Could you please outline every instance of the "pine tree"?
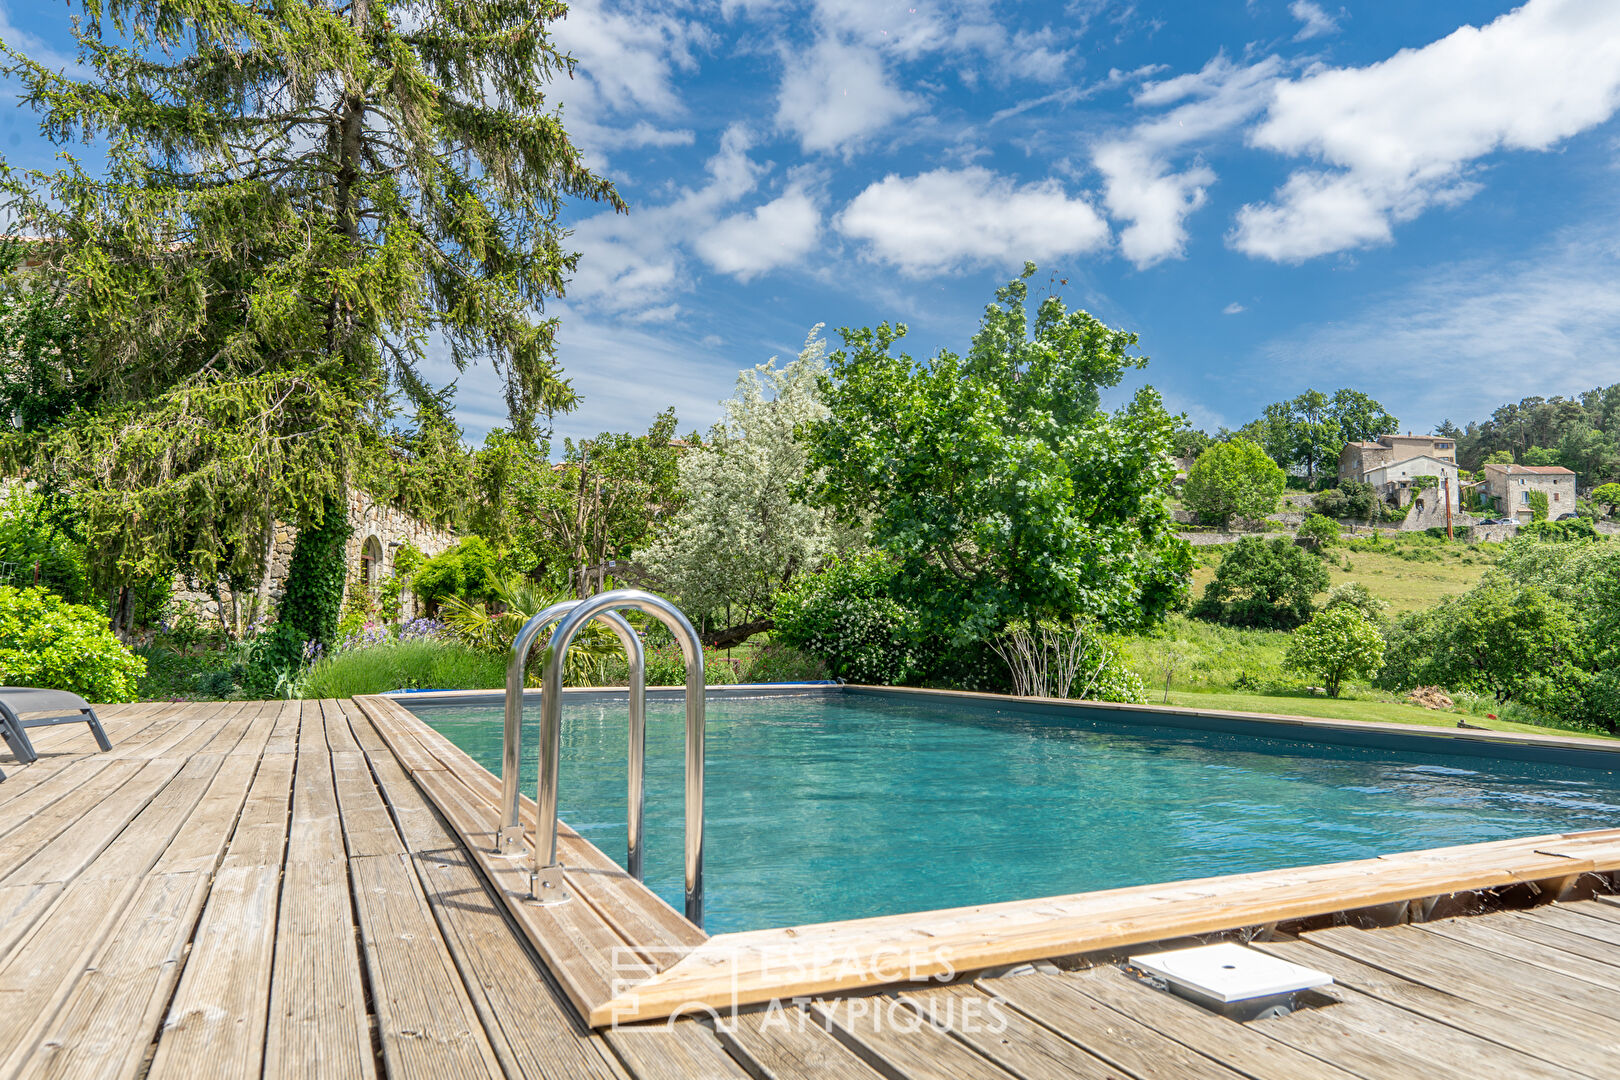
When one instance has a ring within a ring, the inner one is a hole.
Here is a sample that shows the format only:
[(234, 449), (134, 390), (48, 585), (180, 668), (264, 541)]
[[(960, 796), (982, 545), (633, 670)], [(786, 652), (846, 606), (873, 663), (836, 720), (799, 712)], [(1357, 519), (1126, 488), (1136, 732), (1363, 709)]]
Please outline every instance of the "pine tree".
[(260, 564), (271, 518), (316, 525), (370, 455), (382, 453), (396, 399), (429, 409), (439, 399), (420, 369), (430, 344), (443, 339), (458, 368), (484, 357), (503, 374), (513, 431), (530, 433), (539, 415), (571, 407), (576, 397), (554, 361), (555, 318), (545, 317), (544, 301), (560, 295), (578, 256), (565, 251), (557, 214), (568, 196), (623, 205), (611, 184), (587, 169), (545, 96), (549, 83), (573, 70), (546, 35), (563, 4), (501, 0), (84, 0), (74, 26), (84, 78), (51, 70), (4, 45), (2, 70), (19, 82), (47, 137), (64, 148), (78, 140), (105, 147), (105, 172), (66, 156), (58, 171), (22, 173), (0, 164), (0, 187), (16, 231), (40, 237), (41, 273), (62, 287), (84, 336), (75, 384), (94, 405), (37, 432), (10, 432), (0, 443), (7, 459), (76, 488), (100, 565), (120, 581), (185, 566), (201, 575), (247, 572)]

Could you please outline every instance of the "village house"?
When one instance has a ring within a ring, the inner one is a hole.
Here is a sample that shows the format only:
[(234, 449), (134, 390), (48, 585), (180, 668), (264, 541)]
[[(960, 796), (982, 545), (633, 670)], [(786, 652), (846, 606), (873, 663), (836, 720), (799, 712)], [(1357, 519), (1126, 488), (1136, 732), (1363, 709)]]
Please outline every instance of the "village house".
[[(1359, 479), (1373, 486), (1381, 498), (1393, 505), (1404, 506), (1420, 495), (1423, 489), (1434, 488), (1438, 493), (1434, 498), (1441, 501), (1449, 495), (1454, 507), (1459, 503), (1458, 470), (1457, 462), (1426, 454), (1399, 461), (1380, 465), (1365, 472)], [(1434, 478), (1424, 480), (1421, 487), (1415, 482), (1420, 478)]]
[(1576, 510), (1576, 474), (1563, 466), (1535, 466), (1487, 463), (1483, 468), (1485, 492), (1498, 513), (1528, 522), (1534, 519), (1530, 493), (1537, 491), (1545, 493), (1548, 501), (1548, 518), (1553, 519)]
[(1374, 442), (1349, 442), (1340, 452), (1338, 476), (1340, 480), (1351, 479), (1366, 482), (1366, 474), (1370, 471), (1426, 455), (1450, 463), (1452, 470), (1456, 468), (1456, 440), (1446, 437), (1429, 435), (1415, 436), (1409, 433), (1405, 435), (1386, 434), (1378, 436)]

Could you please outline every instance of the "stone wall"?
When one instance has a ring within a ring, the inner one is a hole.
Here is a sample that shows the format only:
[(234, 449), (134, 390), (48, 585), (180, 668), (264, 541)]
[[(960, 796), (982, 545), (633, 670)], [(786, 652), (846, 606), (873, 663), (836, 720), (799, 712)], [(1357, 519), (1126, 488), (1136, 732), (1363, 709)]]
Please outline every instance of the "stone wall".
[[(402, 545), (409, 543), (430, 558), (457, 544), (457, 534), (416, 518), (391, 505), (377, 502), (364, 492), (351, 493), (347, 514), (352, 532), (346, 547), (345, 563), (347, 568), (346, 592), (365, 583), (375, 587), (393, 573), (395, 556)], [(295, 526), (278, 522), (269, 569), (271, 607), (282, 597), (297, 532)], [(176, 580), (174, 599), (191, 605), (207, 618), (220, 618), (220, 603), (194, 583)], [(233, 605), (229, 589), (220, 588), (228, 619), (232, 614), (245, 619), (255, 588)], [(406, 596), (404, 609), (407, 616), (414, 615), (414, 597)]]
[[(1405, 518), (1399, 525), (1400, 531), (1421, 531), (1433, 527), (1443, 528), (1447, 525), (1446, 493), (1438, 488), (1431, 487), (1414, 493), (1412, 505)], [(1460, 535), (1476, 521), (1473, 515), (1462, 512), (1457, 507), (1455, 489), (1451, 493), (1452, 500), (1451, 522), (1454, 534)]]

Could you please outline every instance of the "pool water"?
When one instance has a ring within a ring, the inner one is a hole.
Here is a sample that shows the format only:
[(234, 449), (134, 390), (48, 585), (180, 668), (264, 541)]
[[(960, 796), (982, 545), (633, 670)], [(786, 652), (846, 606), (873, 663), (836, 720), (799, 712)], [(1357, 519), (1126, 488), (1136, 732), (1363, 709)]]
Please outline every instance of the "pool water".
[[(1599, 769), (1292, 741), (1190, 729), (1111, 722), (1103, 711), (1055, 715), (980, 704), (849, 693), (710, 700), (708, 713), (705, 925), (711, 933), (872, 916), (1368, 857), (1398, 851), (1620, 825), (1620, 774)], [(622, 701), (565, 704), (559, 805), (562, 819), (622, 864), (625, 856), (626, 716)], [(679, 701), (649, 701), (645, 863), (647, 883), (679, 910), (682, 896), (683, 707)], [(418, 715), (493, 772), (499, 773), (502, 733), (500, 708), (422, 707)], [(532, 796), (537, 771), (537, 708), (531, 705), (524, 734), (523, 784)]]

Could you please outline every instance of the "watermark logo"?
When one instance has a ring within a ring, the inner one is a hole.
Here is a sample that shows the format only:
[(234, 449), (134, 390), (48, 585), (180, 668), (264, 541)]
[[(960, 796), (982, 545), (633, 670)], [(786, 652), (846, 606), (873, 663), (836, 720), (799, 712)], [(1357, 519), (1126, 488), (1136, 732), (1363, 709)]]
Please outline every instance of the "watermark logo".
[[(863, 1031), (886, 1030), (909, 1033), (931, 1023), (965, 1034), (980, 1032), (999, 1034), (1007, 1027), (1006, 1007), (998, 1000), (978, 994), (948, 995), (928, 999), (926, 1014), (907, 1000), (879, 993), (840, 999), (835, 1011), (814, 1004), (815, 998), (905, 984), (950, 983), (959, 974), (941, 950), (888, 948), (873, 950), (807, 946), (801, 943), (721, 948), (710, 942), (698, 947), (664, 947), (649, 951), (619, 947), (612, 951), (611, 992), (619, 1007), (609, 1021), (613, 1027), (661, 1018), (670, 1026), (682, 1019), (702, 1019), (723, 1031), (733, 1030), (742, 1011), (760, 1014), (753, 1022), (763, 1028), (831, 1028), (834, 1022)], [(647, 982), (655, 970), (665, 973), (680, 963), (697, 970), (688, 973), (702, 978), (703, 990), (673, 1002), (662, 996), (669, 987)], [(805, 987), (826, 988), (810, 994), (801, 992)]]

